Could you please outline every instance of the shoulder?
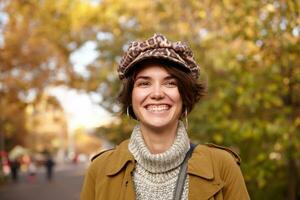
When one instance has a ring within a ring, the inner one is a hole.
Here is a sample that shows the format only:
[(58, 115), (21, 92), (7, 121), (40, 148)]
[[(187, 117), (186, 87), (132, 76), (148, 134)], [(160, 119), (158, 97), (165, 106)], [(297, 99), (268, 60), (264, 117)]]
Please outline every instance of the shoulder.
[(211, 143), (207, 143), (203, 145), (198, 145), (207, 151), (212, 155), (212, 159), (216, 161), (228, 162), (232, 162), (233, 161), (239, 165), (241, 164), (241, 159), (237, 152), (235, 151), (231, 148), (218, 145)]
[[(111, 148), (113, 149), (108, 149), (95, 154), (91, 159), (91, 163), (89, 164), (88, 171), (89, 174), (99, 174), (97, 173), (102, 172), (104, 171), (106, 167), (106, 163), (109, 163), (109, 160), (112, 154), (115, 150), (115, 148)], [(91, 175), (93, 176), (95, 175)]]
[(93, 157), (89, 160), (92, 162), (99, 157), (99, 159), (103, 159), (103, 157), (106, 157), (116, 149), (114, 148), (109, 149), (103, 150), (99, 152), (92, 156)]
[[(239, 165), (241, 161), (240, 157), (235, 151), (230, 148), (217, 145), (208, 143), (210, 144), (197, 145), (199, 146), (195, 150), (196, 155), (199, 159), (197, 160), (199, 164), (192, 166), (193, 170), (196, 168), (202, 168), (198, 173), (204, 177), (213, 178), (222, 182), (223, 182), (224, 186), (222, 190), (223, 195), (224, 199), (249, 199), (249, 197), (245, 184), (243, 177), (242, 172)], [(199, 161), (203, 161), (200, 166)]]
[(94, 162), (98, 162), (99, 160), (103, 160), (103, 159), (111, 157), (113, 155), (119, 154), (122, 153), (128, 149), (128, 146), (129, 140), (124, 140), (124, 141), (117, 145), (113, 148), (105, 150), (95, 154), (96, 155), (92, 156), (91, 160), (92, 164)]
[(128, 152), (128, 140), (125, 140), (120, 144), (116, 146), (117, 147), (111, 149), (105, 150), (96, 154), (91, 158), (90, 171), (110, 171), (110, 169), (116, 168), (116, 165), (121, 164), (119, 163), (126, 159), (130, 156)]

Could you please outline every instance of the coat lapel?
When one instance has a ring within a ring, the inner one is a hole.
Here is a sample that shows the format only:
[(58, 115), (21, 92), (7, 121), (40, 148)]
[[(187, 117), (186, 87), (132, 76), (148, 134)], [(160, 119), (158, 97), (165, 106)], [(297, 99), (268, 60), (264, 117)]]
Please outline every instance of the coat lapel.
[(127, 140), (123, 142), (116, 148), (116, 149), (111, 156), (110, 160), (112, 160), (108, 163), (108, 167), (106, 169), (106, 175), (110, 176), (118, 174), (126, 165), (126, 164), (130, 162), (134, 163), (135, 161), (133, 155), (129, 152), (128, 147), (128, 140)]
[(115, 176), (120, 177), (120, 181), (121, 183), (120, 188), (117, 189), (113, 192), (119, 193), (120, 195), (118, 199), (123, 200), (132, 200), (136, 199), (135, 194), (133, 181), (131, 175), (132, 171), (134, 170), (135, 162), (133, 155), (129, 152), (128, 147), (128, 140), (127, 140), (123, 142), (116, 148), (116, 149), (111, 156), (110, 160), (107, 162), (108, 166), (106, 169), (106, 175), (110, 177), (114, 177)]
[(198, 145), (188, 163), (189, 185), (189, 199), (207, 200), (213, 196), (217, 193), (222, 189), (224, 185), (222, 181), (217, 179), (214, 174), (213, 162), (209, 151), (205, 150), (202, 145)]

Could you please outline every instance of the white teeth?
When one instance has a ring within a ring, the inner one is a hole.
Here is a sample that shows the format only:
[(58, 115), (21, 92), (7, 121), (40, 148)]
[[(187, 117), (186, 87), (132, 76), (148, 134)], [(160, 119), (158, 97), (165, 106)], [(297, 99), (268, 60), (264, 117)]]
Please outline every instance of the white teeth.
[(167, 105), (149, 105), (148, 107), (147, 105), (147, 110), (151, 111), (152, 112), (159, 112), (164, 111), (169, 109), (169, 106)]

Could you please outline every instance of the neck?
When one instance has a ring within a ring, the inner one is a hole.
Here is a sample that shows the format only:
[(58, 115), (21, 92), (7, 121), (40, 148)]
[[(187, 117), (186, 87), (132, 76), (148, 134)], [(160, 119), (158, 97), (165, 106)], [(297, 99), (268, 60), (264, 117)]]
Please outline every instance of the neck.
[(142, 125), (141, 126), (141, 132), (144, 139), (144, 141), (149, 150), (152, 154), (157, 154), (162, 153), (169, 149), (174, 142), (176, 135), (177, 131), (178, 123), (175, 124), (164, 128), (155, 128)]

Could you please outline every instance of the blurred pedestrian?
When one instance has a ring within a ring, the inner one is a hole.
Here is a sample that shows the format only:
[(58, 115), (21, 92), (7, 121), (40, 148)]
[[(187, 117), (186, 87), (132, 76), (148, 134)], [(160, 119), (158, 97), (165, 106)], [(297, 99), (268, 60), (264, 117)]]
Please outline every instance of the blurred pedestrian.
[(31, 159), (28, 166), (28, 181), (32, 183), (36, 182), (36, 178), (37, 168), (35, 163), (34, 160)]
[(199, 67), (195, 61), (192, 52), (188, 46), (181, 42), (170, 42), (164, 35), (156, 34), (154, 36), (143, 42), (136, 41), (131, 44), (121, 60), (118, 70), (119, 76), (123, 85), (118, 99), (122, 106), (123, 113), (138, 121), (138, 123), (133, 130), (130, 139), (123, 142), (114, 149), (99, 154), (94, 157), (86, 176), (81, 195), (81, 200), (97, 200), (130, 199), (144, 200), (203, 199), (248, 200), (249, 196), (246, 187), (239, 165), (240, 161), (238, 155), (229, 149), (213, 145), (196, 145), (191, 144), (187, 133), (188, 129), (187, 115), (204, 94), (205, 85), (198, 81)]
[(51, 155), (48, 155), (44, 164), (46, 168), (46, 177), (48, 181), (52, 181), (53, 175), (53, 169), (55, 165), (55, 163), (52, 158)]
[(20, 161), (16, 158), (14, 159), (10, 162), (11, 172), (11, 176), (13, 181), (16, 182), (18, 181), (19, 177)]

